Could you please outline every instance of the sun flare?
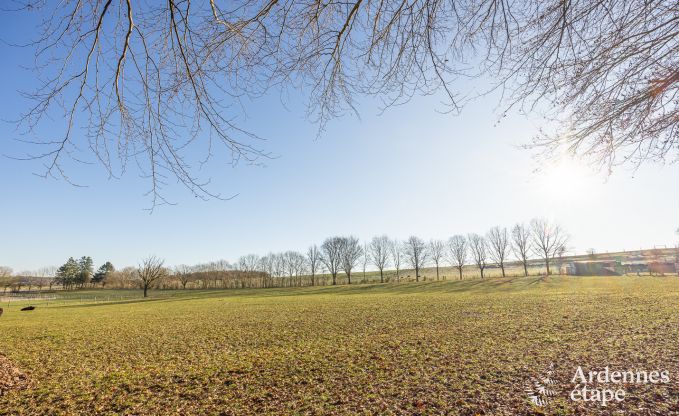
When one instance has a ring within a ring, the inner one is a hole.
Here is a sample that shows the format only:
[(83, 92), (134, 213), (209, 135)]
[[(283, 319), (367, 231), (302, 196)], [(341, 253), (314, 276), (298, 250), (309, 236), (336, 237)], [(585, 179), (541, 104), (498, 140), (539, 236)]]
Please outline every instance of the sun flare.
[(591, 175), (588, 169), (572, 159), (564, 159), (546, 166), (537, 172), (542, 193), (551, 199), (561, 201), (579, 199), (586, 189)]

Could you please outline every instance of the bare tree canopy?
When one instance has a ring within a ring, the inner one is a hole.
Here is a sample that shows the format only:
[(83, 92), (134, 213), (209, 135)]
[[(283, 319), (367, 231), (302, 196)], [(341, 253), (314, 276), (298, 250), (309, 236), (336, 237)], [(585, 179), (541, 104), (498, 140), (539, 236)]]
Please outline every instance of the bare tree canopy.
[(167, 275), (167, 271), (164, 267), (164, 260), (161, 259), (155, 256), (149, 256), (142, 261), (138, 268), (137, 272), (142, 284), (143, 292), (144, 292), (143, 296), (147, 298), (148, 289), (155, 283)]
[(481, 278), (484, 278), (484, 271), (487, 265), (487, 260), (488, 256), (487, 249), (487, 243), (484, 237), (477, 234), (473, 233), (468, 235), (467, 239), (470, 251), (473, 259), (475, 263), (479, 269)]
[(445, 246), (442, 240), (430, 240), (428, 247), (428, 251), (431, 258), (435, 265), (436, 271), (436, 279), (439, 280), (440, 276), (439, 272), (440, 264), (444, 256), (445, 250)]
[(321, 246), (321, 260), (332, 277), (332, 284), (337, 285), (337, 275), (342, 266), (342, 250), (344, 242), (342, 237), (331, 237), (326, 239)]
[(511, 235), (511, 244), (512, 250), (516, 258), (518, 258), (522, 265), (524, 270), (524, 276), (528, 276), (528, 259), (532, 248), (531, 244), (530, 229), (524, 224), (518, 223), (513, 227)]
[(245, 272), (253, 272), (258, 271), (261, 265), (260, 263), (261, 261), (260, 256), (256, 254), (249, 254), (240, 257), (237, 261), (236, 266), (238, 270)]
[(495, 226), (490, 229), (486, 237), (490, 251), (490, 257), (501, 269), (502, 273), (502, 277), (506, 277), (505, 270), (505, 260), (507, 259), (509, 252), (509, 238), (507, 229), (504, 227)]
[(347, 277), (349, 285), (351, 283), (351, 276), (353, 268), (355, 267), (363, 255), (363, 249), (359, 242), (358, 238), (352, 236), (348, 237), (340, 237), (341, 245), (340, 251), (341, 263), (341, 267)]
[(174, 275), (179, 281), (182, 286), (182, 289), (186, 289), (187, 284), (190, 280), (192, 271), (191, 267), (182, 264), (175, 267), (174, 270)]
[(307, 257), (307, 262), (309, 270), (311, 277), (311, 285), (314, 286), (315, 284), (315, 277), (319, 270), (321, 265), (321, 254), (317, 245), (314, 244), (308, 248), (306, 255)]
[(391, 242), (388, 236), (385, 235), (373, 238), (368, 246), (368, 251), (371, 261), (378, 269), (380, 273), (380, 282), (384, 284), (384, 269), (389, 265)]
[(468, 249), (467, 241), (465, 237), (461, 235), (455, 235), (448, 240), (448, 252), (450, 261), (452, 265), (458, 269), (459, 279), (462, 280), (462, 271), (467, 259)]
[(401, 252), (401, 243), (396, 239), (390, 241), (390, 245), (389, 249), (390, 251), (393, 264), (396, 274), (396, 281), (400, 281), (400, 270), (402, 257)]
[(559, 224), (554, 223), (541, 218), (531, 220), (530, 225), (531, 229), (532, 245), (534, 250), (545, 262), (547, 274), (551, 273), (550, 268), (550, 264), (555, 257), (562, 255), (565, 250), (568, 240), (568, 236)]
[[(356, 95), (376, 95), (388, 106), (404, 102), (416, 94), (446, 93), (451, 111), (457, 112), (467, 99), (490, 91), (462, 91), (470, 76), (495, 80), (490, 88), (503, 90), (503, 109), (538, 110), (557, 123), (534, 141), (548, 152), (565, 151), (590, 156), (595, 161), (610, 166), (624, 161), (676, 160), (678, 151), (679, 29), (676, 1), (604, 0), (583, 1), (533, 0), (514, 2), (493, 0), (408, 2), (399, 0), (339, 2), (256, 0), (233, 3), (216, 0), (197, 2), (173, 0), (156, 4), (126, 0), (67, 0), (58, 2), (14, 0), (3, 4), (5, 12), (36, 12), (40, 36), (23, 44), (35, 51), (39, 87), (25, 94), (32, 102), (22, 118), (30, 142), (43, 144), (26, 157), (44, 160), (47, 175), (69, 178), (63, 166), (64, 158), (79, 159), (92, 154), (114, 177), (123, 173), (129, 163), (136, 163), (151, 180), (154, 203), (162, 201), (162, 185), (176, 179), (198, 197), (219, 197), (207, 188), (208, 180), (197, 177), (198, 166), (217, 154), (237, 160), (256, 161), (266, 155), (259, 138), (240, 126), (247, 98), (291, 88), (307, 93), (309, 116), (321, 124), (354, 109)], [(51, 117), (66, 118), (64, 130), (45, 133), (40, 127)], [(206, 160), (191, 160), (187, 149), (201, 148)]]
[(420, 273), (420, 269), (425, 266), (426, 261), (429, 255), (426, 243), (420, 238), (416, 236), (410, 236), (403, 244), (403, 252), (406, 259), (415, 272), (416, 281), (419, 281)]
[(5, 266), (0, 266), (0, 276), (1, 278), (8, 277), (12, 276), (13, 272), (13, 269), (9, 267)]

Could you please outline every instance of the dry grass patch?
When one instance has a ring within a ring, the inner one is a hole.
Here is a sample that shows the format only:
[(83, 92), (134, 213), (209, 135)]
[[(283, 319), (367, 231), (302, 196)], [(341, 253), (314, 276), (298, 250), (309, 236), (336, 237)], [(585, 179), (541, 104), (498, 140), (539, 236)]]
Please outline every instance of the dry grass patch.
[[(171, 299), (41, 307), (31, 314), (9, 313), (0, 323), (0, 350), (31, 376), (31, 387), (0, 396), (0, 414), (127, 415), (165, 414), (208, 415), (524, 415), (531, 414), (592, 415), (626, 414), (659, 415), (679, 414), (679, 278), (609, 277), (605, 278), (530, 278), (410, 284), (358, 285), (350, 287), (179, 293)], [(588, 369), (615, 368), (668, 369), (673, 382), (660, 386), (629, 386), (626, 401), (605, 408), (573, 403), (567, 397), (569, 383), (578, 364)], [(532, 405), (525, 393), (527, 379), (540, 376), (552, 364), (559, 394), (544, 408)]]
[(29, 378), (6, 357), (0, 353), (0, 396), (11, 390), (20, 390), (25, 388), (28, 386)]

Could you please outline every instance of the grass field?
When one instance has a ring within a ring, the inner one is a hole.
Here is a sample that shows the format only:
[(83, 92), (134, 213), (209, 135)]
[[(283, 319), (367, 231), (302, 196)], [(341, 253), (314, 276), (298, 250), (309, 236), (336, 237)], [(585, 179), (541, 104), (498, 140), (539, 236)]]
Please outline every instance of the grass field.
[[(573, 414), (672, 414), (679, 414), (679, 278), (673, 277), (534, 277), (523, 278), (270, 290), (156, 292), (151, 300), (110, 299), (113, 292), (95, 292), (108, 302), (81, 303), (78, 296), (40, 306), (33, 312), (19, 312), (17, 303), (11, 305), (0, 319), (0, 352), (31, 377), (29, 388), (0, 395), (0, 414), (380, 414), (458, 414), (462, 415)], [(628, 385), (626, 401), (602, 407), (568, 401), (568, 387), (578, 364), (584, 368), (663, 369), (670, 371), (671, 383), (664, 385)], [(524, 391), (528, 378), (542, 374), (553, 363), (559, 394), (542, 408), (531, 404)]]

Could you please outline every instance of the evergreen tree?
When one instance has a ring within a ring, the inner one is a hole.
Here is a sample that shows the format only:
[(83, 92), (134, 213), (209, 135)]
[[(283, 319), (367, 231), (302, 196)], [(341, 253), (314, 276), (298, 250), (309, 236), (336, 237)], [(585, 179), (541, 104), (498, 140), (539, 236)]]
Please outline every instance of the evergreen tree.
[(71, 256), (65, 264), (58, 268), (55, 278), (56, 283), (62, 285), (65, 289), (69, 289), (73, 287), (77, 282), (80, 272), (80, 268), (78, 263)]
[(83, 287), (90, 282), (94, 273), (93, 265), (93, 261), (91, 257), (87, 256), (82, 256), (78, 263), (79, 270), (78, 277), (78, 284)]
[(106, 279), (115, 271), (115, 269), (111, 262), (107, 262), (102, 265), (97, 271), (92, 278), (92, 282), (96, 284), (101, 283), (105, 284)]

